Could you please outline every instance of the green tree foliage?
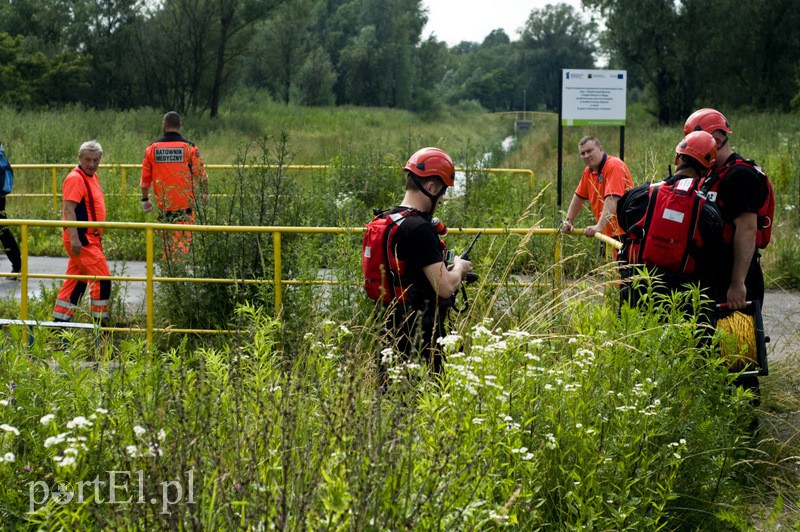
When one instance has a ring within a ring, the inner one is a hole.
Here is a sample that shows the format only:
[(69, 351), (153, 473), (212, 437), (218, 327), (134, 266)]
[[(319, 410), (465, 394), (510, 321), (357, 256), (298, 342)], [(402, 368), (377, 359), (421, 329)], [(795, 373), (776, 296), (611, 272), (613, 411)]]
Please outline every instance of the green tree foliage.
[(559, 82), (562, 68), (594, 68), (593, 55), (597, 52), (595, 43), (596, 25), (592, 22), (583, 22), (578, 12), (572, 7), (566, 4), (547, 5), (544, 9), (532, 11), (523, 29), (517, 52), (518, 59), (515, 67), (520, 74), (528, 94), (533, 102), (537, 102), (547, 110), (557, 110), (560, 102)]
[(310, 50), (297, 74), (297, 83), (295, 87), (296, 100), (302, 104), (316, 106), (332, 105), (336, 102), (333, 90), (337, 77), (335, 70), (327, 53), (321, 46), (316, 46)]
[[(277, 101), (310, 105), (351, 105), (393, 107), (429, 113), (444, 103), (475, 102), (492, 111), (521, 109), (525, 93), (529, 109), (556, 110), (559, 99), (559, 73), (562, 68), (593, 68), (597, 57), (608, 58), (610, 67), (628, 70), (630, 93), (646, 100), (650, 111), (663, 123), (680, 121), (696, 106), (787, 110), (797, 95), (800, 72), (800, 14), (793, 0), (679, 0), (584, 0), (582, 13), (563, 2), (532, 11), (526, 20), (520, 20), (521, 38), (513, 41), (502, 29), (491, 32), (481, 43), (462, 43), (450, 48), (435, 38), (421, 39), (427, 16), (421, 0), (50, 0), (16, 0), (0, 3), (0, 31), (9, 35), (2, 43), (4, 80), (0, 81), (0, 104), (29, 107), (74, 103), (103, 108), (157, 107), (217, 116), (223, 98), (241, 86), (267, 91)], [(601, 19), (606, 30), (599, 34), (595, 19), (586, 15)]]
[(357, 0), (354, 12), (358, 14), (359, 29), (355, 36), (341, 49), (339, 61), (341, 91), (337, 95), (341, 103), (408, 108), (412, 102), (412, 85), (418, 74), (414, 68), (414, 54), (425, 22), (420, 0)]
[(685, 0), (686, 8), (693, 7), (692, 19), (696, 17), (695, 13), (708, 12), (709, 8), (718, 13), (725, 13), (724, 31), (715, 32), (710, 36), (707, 51), (714, 59), (712, 66), (715, 78), (726, 81), (721, 83), (701, 84), (700, 94), (705, 100), (719, 101), (727, 106), (736, 108), (746, 106), (758, 109), (788, 110), (791, 99), (798, 91), (797, 81), (800, 77), (800, 34), (797, 30), (800, 25), (800, 12), (795, 1), (787, 0), (755, 0), (748, 2), (737, 2), (729, 0), (712, 0), (711, 5), (694, 0)]
[[(259, 46), (251, 46), (245, 62), (245, 83), (267, 88), (275, 99), (284, 103), (289, 103), (293, 88), (297, 85), (299, 72), (309, 53), (306, 48), (309, 40), (307, 30), (312, 15), (311, 10), (313, 6), (311, 0), (296, 0), (282, 5), (276, 10), (274, 16), (266, 20), (256, 33), (254, 41)], [(263, 52), (270, 49), (272, 53)]]
[(0, 103), (21, 108), (33, 108), (56, 104), (61, 104), (81, 99), (89, 94), (90, 58), (66, 51), (48, 55), (40, 51), (27, 51), (28, 40), (22, 36), (12, 37), (6, 33), (0, 33), (0, 90)]
[(508, 36), (502, 29), (492, 31), (480, 46), (462, 43), (456, 47), (455, 68), (447, 73), (442, 83), (443, 92), (447, 101), (452, 104), (465, 100), (476, 100), (485, 108), (492, 111), (505, 111), (513, 108), (515, 93), (521, 94), (517, 100), (521, 101), (522, 88), (513, 66), (513, 46)]
[(676, 92), (684, 84), (685, 76), (681, 71), (681, 58), (686, 56), (686, 48), (682, 45), (688, 41), (678, 26), (679, 18), (673, 0), (591, 0), (583, 2), (599, 9), (605, 16), (609, 31), (603, 32), (602, 41), (611, 52), (612, 63), (623, 68), (630, 68), (643, 78), (641, 82), (654, 88), (656, 115), (662, 123), (676, 120), (685, 113), (682, 109), (692, 106), (676, 104)]
[(795, 30), (800, 22), (800, 14), (791, 0), (740, 2), (732, 0), (683, 0), (677, 3), (670, 0), (584, 0), (584, 6), (598, 9), (605, 19), (608, 30), (603, 34), (602, 41), (613, 65), (630, 71), (633, 84), (651, 91), (653, 111), (661, 123), (680, 121), (693, 109), (701, 105), (711, 105), (729, 109), (745, 106), (761, 109), (787, 109), (797, 90), (796, 82), (800, 74), (800, 38)]
[(148, 15), (137, 32), (136, 58), (141, 72), (147, 73), (143, 81), (146, 93), (151, 95), (160, 107), (186, 111), (200, 111), (208, 109), (212, 117), (217, 115), (223, 90), (233, 75), (238, 57), (242, 55), (249, 45), (254, 24), (268, 15), (281, 0), (265, 2), (256, 0), (166, 0), (159, 8)]

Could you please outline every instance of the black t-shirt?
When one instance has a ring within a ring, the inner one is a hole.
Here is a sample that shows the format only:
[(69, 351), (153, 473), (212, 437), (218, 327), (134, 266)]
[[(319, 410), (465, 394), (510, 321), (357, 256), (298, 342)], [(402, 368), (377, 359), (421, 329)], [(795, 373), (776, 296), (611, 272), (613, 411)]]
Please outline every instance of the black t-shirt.
[[(729, 170), (719, 185), (717, 201), (725, 223), (732, 223), (740, 215), (747, 212), (756, 213), (765, 200), (768, 192), (763, 179), (755, 170), (745, 165), (737, 165)], [(735, 159), (744, 159), (734, 152), (725, 163), (731, 162)]]
[[(728, 171), (718, 186), (716, 200), (724, 222), (732, 225), (735, 219), (744, 213), (757, 213), (759, 209), (766, 199), (768, 192), (767, 186), (762, 176), (754, 169), (746, 165), (736, 165)], [(716, 296), (717, 300), (724, 300), (731, 279), (734, 253), (732, 242), (722, 246), (716, 264), (712, 283), (715, 287)], [(763, 299), (764, 284), (763, 277), (758, 260), (759, 254), (756, 248), (745, 281), (748, 299)], [(739, 154), (734, 153), (727, 159), (726, 164), (736, 159), (743, 159)]]
[[(423, 269), (430, 265), (440, 263), (444, 260), (445, 249), (431, 222), (431, 217), (423, 213), (407, 216), (395, 232), (392, 244), (397, 251), (397, 259), (406, 261), (406, 277), (412, 280), (413, 287), (410, 291), (409, 303), (413, 309), (432, 309), (436, 307), (429, 302), (435, 302), (437, 294), (425, 275)], [(405, 209), (397, 207), (390, 212), (395, 213)]]

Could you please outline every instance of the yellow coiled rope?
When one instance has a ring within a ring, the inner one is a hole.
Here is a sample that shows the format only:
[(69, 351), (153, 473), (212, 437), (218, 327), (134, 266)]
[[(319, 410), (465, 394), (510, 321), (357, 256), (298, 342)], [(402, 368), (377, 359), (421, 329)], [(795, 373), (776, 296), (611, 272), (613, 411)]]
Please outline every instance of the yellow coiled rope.
[(728, 316), (717, 321), (717, 329), (723, 333), (720, 342), (721, 354), (727, 361), (731, 371), (740, 371), (749, 366), (758, 367), (757, 343), (754, 316), (735, 311)]

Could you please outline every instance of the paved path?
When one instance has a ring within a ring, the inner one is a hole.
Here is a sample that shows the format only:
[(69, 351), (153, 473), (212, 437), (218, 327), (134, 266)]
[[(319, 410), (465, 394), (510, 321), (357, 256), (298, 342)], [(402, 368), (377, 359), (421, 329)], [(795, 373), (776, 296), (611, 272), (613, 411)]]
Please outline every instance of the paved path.
[[(124, 281), (113, 281), (121, 291), (121, 295), (127, 307), (127, 314), (144, 313), (144, 282)], [(29, 260), (29, 274), (53, 274), (60, 275), (66, 273), (67, 257), (53, 257), (31, 256)], [(146, 273), (146, 263), (142, 261), (109, 261), (109, 267), (112, 275), (138, 277), (144, 277)], [(43, 287), (59, 287), (64, 280), (58, 279), (49, 279), (29, 278), (28, 294), (29, 298), (40, 297)], [(20, 284), (17, 280), (8, 278), (0, 278), (0, 300), (14, 296), (18, 301), (21, 295)], [(5, 273), (12, 269), (4, 254), (0, 260), (0, 272)]]

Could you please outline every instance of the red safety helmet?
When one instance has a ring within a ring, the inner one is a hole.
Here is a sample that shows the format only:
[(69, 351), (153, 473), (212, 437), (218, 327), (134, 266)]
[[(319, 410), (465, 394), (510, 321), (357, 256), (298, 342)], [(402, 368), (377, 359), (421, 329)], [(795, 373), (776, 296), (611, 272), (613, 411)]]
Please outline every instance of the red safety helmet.
[(727, 133), (732, 133), (729, 123), (724, 115), (715, 109), (708, 108), (704, 108), (696, 111), (689, 116), (686, 121), (684, 127), (684, 136), (694, 131), (704, 131), (708, 133), (712, 133), (716, 130), (721, 130)]
[(712, 135), (705, 131), (691, 131), (676, 147), (676, 153), (680, 155), (686, 155), (696, 160), (705, 168), (709, 168), (715, 163), (717, 152), (716, 141)]
[(449, 155), (441, 149), (433, 147), (427, 147), (419, 150), (410, 157), (403, 170), (409, 172), (421, 177), (439, 176), (445, 184), (449, 187), (454, 186), (455, 165)]

